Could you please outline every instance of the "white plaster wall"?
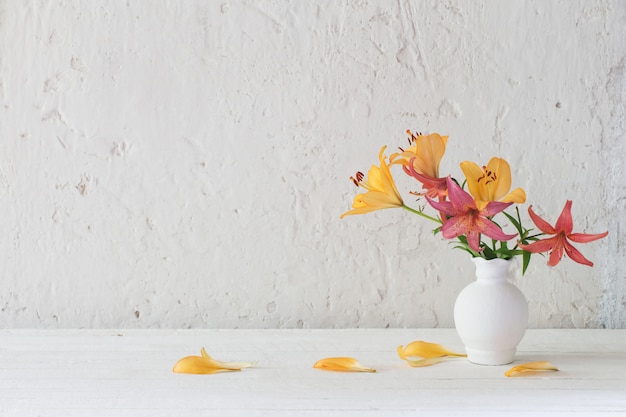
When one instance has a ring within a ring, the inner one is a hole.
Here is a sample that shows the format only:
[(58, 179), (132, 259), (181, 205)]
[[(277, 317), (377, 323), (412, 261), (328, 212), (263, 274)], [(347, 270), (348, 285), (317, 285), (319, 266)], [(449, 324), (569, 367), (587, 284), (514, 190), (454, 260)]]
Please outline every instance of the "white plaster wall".
[(457, 162), (467, 159), (482, 163), (495, 154), (510, 160), (516, 185), (525, 188), (534, 207), (554, 222), (566, 199), (573, 199), (576, 231), (609, 232), (609, 238), (580, 248), (597, 265), (592, 269), (567, 261), (552, 270), (537, 256), (526, 276), (515, 280), (530, 300), (531, 327), (626, 327), (625, 199), (626, 3), (622, 1), (270, 1), (41, 1), (0, 0), (0, 327), (365, 327), (452, 326), (452, 306), (457, 292), (474, 279), (470, 259), (430, 232), (430, 225), (397, 209), (339, 220), (357, 191), (347, 177), (377, 161), (379, 147), (404, 145), (406, 129), (450, 135), (441, 171), (461, 175)]

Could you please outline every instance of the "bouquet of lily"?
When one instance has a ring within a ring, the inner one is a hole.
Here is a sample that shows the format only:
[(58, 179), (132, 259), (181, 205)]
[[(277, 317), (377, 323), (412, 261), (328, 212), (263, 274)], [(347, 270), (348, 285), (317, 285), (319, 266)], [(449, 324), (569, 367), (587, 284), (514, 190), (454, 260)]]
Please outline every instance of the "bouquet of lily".
[[(473, 257), (511, 259), (515, 256), (522, 256), (523, 264), (522, 273), (526, 271), (532, 253), (549, 253), (548, 266), (556, 266), (565, 254), (577, 263), (593, 266), (570, 242), (587, 243), (607, 236), (608, 232), (597, 234), (573, 233), (573, 222), (571, 212), (572, 201), (568, 200), (554, 226), (537, 215), (529, 205), (528, 214), (539, 231), (535, 232), (523, 226), (518, 205), (513, 215), (504, 211), (515, 204), (521, 204), (526, 201), (526, 192), (519, 187), (511, 192), (511, 170), (506, 160), (494, 156), (483, 168), (473, 162), (467, 161), (461, 162), (460, 166), (465, 178), (461, 183), (450, 176), (440, 176), (439, 166), (446, 149), (448, 137), (433, 133), (429, 135), (415, 134), (408, 130), (409, 147), (391, 155), (388, 162), (384, 153), (386, 146), (381, 149), (379, 154), (380, 166), (372, 165), (366, 178), (361, 171), (349, 179), (357, 186), (365, 189), (365, 193), (359, 194), (354, 198), (352, 209), (340, 216), (366, 213), (387, 208), (402, 208), (436, 223), (435, 234), (440, 232), (445, 239), (456, 239), (455, 247), (466, 251)], [(411, 208), (405, 204), (395, 184), (390, 168), (395, 165), (401, 167), (403, 172), (421, 183), (421, 190), (409, 192), (414, 196), (423, 197), (437, 213), (432, 216), (424, 212), (425, 207)], [(502, 226), (495, 217), (501, 213), (517, 232), (512, 234), (504, 232)]]

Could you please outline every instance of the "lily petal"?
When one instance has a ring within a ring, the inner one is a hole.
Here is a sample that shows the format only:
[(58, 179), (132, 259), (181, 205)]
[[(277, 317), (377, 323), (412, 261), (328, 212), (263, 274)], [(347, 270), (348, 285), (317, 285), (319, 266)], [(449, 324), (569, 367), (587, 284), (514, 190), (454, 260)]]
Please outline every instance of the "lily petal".
[(414, 341), (403, 347), (402, 345), (397, 348), (398, 355), (402, 359), (407, 360), (412, 357), (431, 358), (444, 356), (465, 357), (468, 355), (451, 351), (439, 344), (422, 341)]
[(569, 235), (568, 238), (573, 241), (579, 243), (586, 243), (594, 241), (605, 237), (608, 235), (608, 231), (603, 233), (598, 234), (594, 234), (574, 233)]
[(525, 202), (526, 200), (526, 195), (525, 191), (521, 188), (518, 187), (502, 199), (502, 202), (509, 202), (516, 203), (520, 204)]
[(528, 212), (531, 219), (540, 231), (546, 234), (556, 234), (557, 232), (548, 222), (544, 220), (535, 213), (532, 209), (532, 205), (529, 205)]
[(429, 176), (434, 177), (438, 176), (440, 162), (445, 152), (448, 137), (443, 135), (443, 137), (436, 133), (434, 133), (423, 137), (419, 137), (416, 143), (416, 154), (421, 157), (421, 162), (419, 166), (421, 172)]
[(484, 207), (481, 212), (482, 216), (491, 217), (501, 212), (513, 204), (513, 202), (504, 202), (492, 201), (487, 203)]
[(475, 220), (475, 224), (478, 231), (493, 239), (503, 241), (507, 241), (515, 238), (518, 234), (507, 234), (502, 231), (496, 224), (489, 220), (483, 217), (480, 217)]
[(253, 366), (255, 362), (223, 362), (213, 359), (203, 347), (201, 350), (201, 356), (188, 356), (181, 359), (175, 364), (172, 370), (177, 373), (200, 374), (212, 374), (221, 372), (240, 371), (241, 369)]
[(505, 376), (509, 377), (517, 375), (521, 373), (529, 372), (546, 371), (558, 371), (558, 368), (553, 365), (547, 361), (539, 361), (537, 362), (532, 362), (519, 365), (513, 367), (505, 372)]
[(510, 166), (507, 161), (501, 158), (493, 157), (487, 165), (487, 170), (490, 172), (496, 173), (497, 177), (492, 186), (488, 185), (487, 186), (490, 191), (491, 197), (491, 201), (496, 201), (501, 199), (510, 189), (512, 180), (511, 179), (511, 175)]
[(565, 205), (554, 227), (557, 231), (561, 231), (568, 235), (572, 233), (573, 227), (573, 221), (571, 213), (572, 200), (567, 200)]
[(215, 360), (207, 353), (204, 347), (202, 347), (201, 350), (201, 355), (202, 357), (211, 359), (216, 363), (217, 363), (226, 368), (248, 368), (253, 366), (257, 363), (253, 362), (223, 362)]
[(188, 356), (179, 360), (174, 366), (172, 370), (177, 373), (198, 374), (212, 374), (221, 372), (240, 371), (240, 368), (235, 368), (223, 367), (211, 359), (198, 356)]
[(441, 362), (450, 358), (449, 356), (439, 356), (435, 357), (427, 358), (417, 360), (407, 359), (406, 360), (408, 364), (412, 367), (422, 367), (431, 366)]
[(485, 249), (480, 247), (480, 235), (479, 231), (471, 230), (466, 232), (466, 238), (469, 245), (471, 249), (477, 252), (481, 252)]
[(452, 217), (445, 222), (442, 227), (442, 233), (443, 237), (447, 239), (451, 239), (464, 234), (469, 233), (467, 229), (470, 229), (471, 225), (470, 221), (464, 217), (458, 216), (456, 217)]
[(553, 248), (552, 248), (549, 254), (548, 265), (549, 266), (553, 267), (557, 265), (563, 257), (565, 250), (564, 244), (568, 242), (564, 239), (557, 235), (557, 242), (560, 242)]
[(368, 372), (373, 373), (377, 370), (370, 368), (366, 367), (359, 363), (356, 359), (349, 357), (332, 357), (322, 359), (316, 362), (313, 367), (317, 369), (332, 371), (349, 372)]
[(577, 263), (593, 267), (593, 263), (585, 257), (574, 247), (565, 239), (563, 243), (563, 248), (568, 257)]
[(426, 196), (426, 198), (430, 205), (437, 210), (443, 214), (449, 216), (454, 216), (457, 212), (452, 205), (453, 204), (449, 201), (436, 201), (432, 199), (428, 196)]
[(528, 252), (534, 253), (538, 253), (550, 251), (556, 244), (559, 238), (556, 235), (555, 237), (543, 239), (529, 244), (518, 243), (519, 247), (524, 250)]
[(448, 195), (451, 203), (454, 208), (457, 212), (462, 212), (473, 209), (477, 209), (475, 201), (472, 196), (463, 190), (452, 180), (451, 176), (448, 176), (447, 179)]
[(483, 176), (483, 171), (476, 163), (469, 161), (464, 161), (459, 164), (467, 180), (467, 185), (470, 192), (472, 196), (479, 201), (489, 201), (490, 197), (485, 187), (482, 187), (478, 180), (480, 178)]

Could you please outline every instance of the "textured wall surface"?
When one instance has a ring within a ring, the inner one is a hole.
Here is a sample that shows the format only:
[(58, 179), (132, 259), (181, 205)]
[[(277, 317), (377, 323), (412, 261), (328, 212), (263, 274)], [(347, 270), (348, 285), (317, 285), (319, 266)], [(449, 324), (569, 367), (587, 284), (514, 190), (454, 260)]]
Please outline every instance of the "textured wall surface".
[[(2, 233), (0, 244), (0, 327), (367, 327), (452, 326), (452, 307), (457, 293), (474, 279), (470, 258), (430, 232), (432, 225), (399, 209), (339, 219), (358, 191), (347, 178), (375, 163), (381, 146), (406, 146), (405, 129), (450, 135), (441, 171), (460, 177), (459, 161), (470, 160), (483, 164), (496, 154), (511, 162), (514, 186), (524, 187), (535, 210), (554, 223), (566, 199), (573, 199), (574, 231), (594, 233), (610, 230), (608, 238), (579, 248), (596, 264), (592, 269), (567, 260), (552, 269), (536, 256), (526, 276), (514, 278), (529, 300), (531, 327), (626, 327), (626, 192), (624, 188), (626, 144), (626, 2), (622, 1), (280, 1), (0, 1), (0, 202)], [(404, 192), (416, 185), (398, 180)]]

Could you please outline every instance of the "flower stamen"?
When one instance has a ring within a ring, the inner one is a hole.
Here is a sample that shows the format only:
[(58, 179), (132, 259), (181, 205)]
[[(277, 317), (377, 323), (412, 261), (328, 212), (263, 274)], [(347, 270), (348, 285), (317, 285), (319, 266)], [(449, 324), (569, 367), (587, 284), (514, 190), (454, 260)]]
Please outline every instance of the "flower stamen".
[(416, 142), (417, 138), (421, 136), (423, 136), (421, 132), (416, 132), (416, 134), (414, 134), (409, 130), (407, 129), (406, 133), (411, 137), (409, 138), (408, 139), (409, 146)]
[(361, 172), (359, 171), (355, 174), (356, 178), (351, 176), (350, 179), (355, 185), (356, 186), (358, 187), (363, 180), (364, 178), (364, 174)]
[(477, 179), (477, 182), (481, 183), (481, 180), (485, 180), (485, 185), (489, 184), (489, 183), (497, 181), (497, 177), (496, 172), (488, 170), (486, 165), (482, 167), (483, 171), (483, 175)]

